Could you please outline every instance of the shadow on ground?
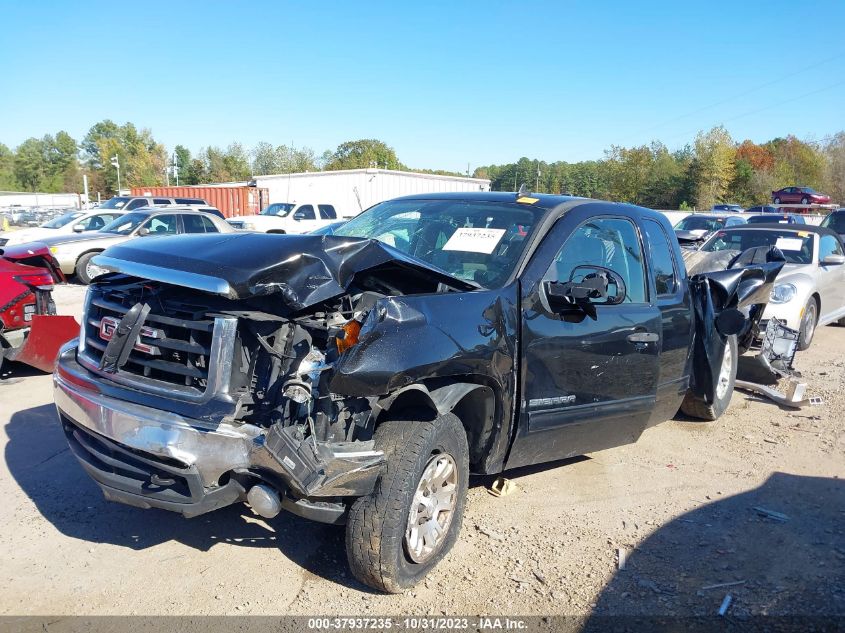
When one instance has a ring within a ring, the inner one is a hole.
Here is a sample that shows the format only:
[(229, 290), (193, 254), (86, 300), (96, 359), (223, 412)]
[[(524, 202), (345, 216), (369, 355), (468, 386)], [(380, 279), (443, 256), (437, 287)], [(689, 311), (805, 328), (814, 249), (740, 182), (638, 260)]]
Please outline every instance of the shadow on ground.
[[(269, 530), (259, 522), (246, 519), (255, 517), (246, 505), (238, 504), (192, 519), (162, 510), (144, 510), (105, 501), (99, 488), (85, 473), (69, 450), (53, 405), (44, 405), (15, 413), (5, 429), (9, 439), (5, 452), (7, 467), (18, 484), (34, 503), (39, 511), (55, 528), (68, 537), (98, 543), (106, 543), (139, 551), (173, 539), (203, 552), (220, 542), (246, 547), (277, 547), (285, 556), (313, 574), (364, 591), (371, 591), (352, 579), (345, 564), (344, 528), (310, 522), (285, 512), (268, 522), (274, 530)], [(538, 466), (525, 467), (509, 472), (508, 476), (514, 478), (586, 459), (577, 458)], [(488, 486), (494, 477), (473, 477), (470, 486)]]
[(9, 439), (5, 451), (7, 467), (18, 484), (34, 503), (41, 514), (61, 533), (72, 538), (140, 550), (172, 540), (205, 552), (218, 543), (227, 543), (245, 547), (276, 547), (291, 560), (313, 574), (364, 591), (369, 590), (351, 579), (345, 561), (343, 528), (310, 522), (285, 512), (268, 522), (272, 529), (246, 518), (256, 518), (246, 505), (240, 504), (191, 519), (163, 510), (145, 510), (105, 501), (99, 488), (85, 473), (69, 450), (53, 405), (44, 405), (15, 413), (5, 428)]
[(739, 622), (754, 622), (751, 616), (845, 616), (845, 482), (839, 479), (804, 477), (775, 472), (760, 488), (716, 501), (679, 517), (661, 527), (628, 554), (624, 569), (618, 571), (600, 595), (593, 613), (600, 621), (602, 616), (715, 616), (727, 594), (732, 595), (727, 615)]
[(25, 364), (6, 360), (2, 364), (0, 371), (0, 388), (20, 382), (22, 379), (33, 376), (45, 375), (44, 372)]

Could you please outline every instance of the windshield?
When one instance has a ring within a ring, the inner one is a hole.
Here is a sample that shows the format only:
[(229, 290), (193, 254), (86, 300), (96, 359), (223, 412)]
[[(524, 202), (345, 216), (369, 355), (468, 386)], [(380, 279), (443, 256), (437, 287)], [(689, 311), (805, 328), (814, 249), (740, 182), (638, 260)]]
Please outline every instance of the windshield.
[(128, 235), (144, 221), (150, 216), (145, 213), (129, 213), (116, 219), (101, 229), (100, 232), (104, 232), (121, 235)]
[(700, 251), (711, 252), (730, 250), (742, 252), (750, 248), (762, 246), (775, 246), (782, 251), (788, 263), (809, 264), (813, 262), (813, 234), (805, 231), (792, 230), (760, 229), (736, 229), (727, 231), (720, 231), (713, 236), (701, 247)]
[(122, 209), (131, 198), (125, 197), (113, 197), (98, 207), (98, 209)]
[(261, 215), (277, 216), (281, 217), (286, 215), (293, 209), (295, 205), (291, 203), (275, 203), (270, 205), (261, 211)]
[(81, 212), (70, 212), (57, 217), (41, 225), (41, 228), (56, 229), (61, 228), (80, 216), (85, 215)]
[(840, 234), (845, 234), (845, 213), (832, 213), (825, 218), (821, 224), (822, 227), (826, 227)]
[(675, 225), (675, 230), (689, 231), (702, 230), (710, 232), (720, 229), (725, 225), (726, 218), (716, 218), (712, 217), (691, 215), (685, 218)]
[(375, 239), (444, 271), (455, 277), (487, 287), (496, 287), (505, 283), (523, 252), (532, 230), (543, 214), (544, 210), (511, 203), (499, 203), (459, 200), (396, 200), (376, 205), (335, 230), (335, 235)]

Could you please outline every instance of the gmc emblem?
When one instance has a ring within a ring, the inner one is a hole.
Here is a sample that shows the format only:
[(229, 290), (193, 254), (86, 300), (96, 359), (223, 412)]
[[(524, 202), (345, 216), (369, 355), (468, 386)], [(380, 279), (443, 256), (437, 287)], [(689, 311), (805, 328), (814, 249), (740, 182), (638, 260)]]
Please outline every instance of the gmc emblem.
[[(106, 316), (101, 319), (99, 327), (99, 334), (100, 338), (106, 341), (110, 341), (114, 335), (120, 323), (120, 319)], [(134, 350), (151, 355), (160, 355), (161, 353), (158, 347), (142, 343), (137, 339), (133, 346)], [(162, 331), (145, 326), (141, 327), (140, 336), (156, 339), (162, 338)]]

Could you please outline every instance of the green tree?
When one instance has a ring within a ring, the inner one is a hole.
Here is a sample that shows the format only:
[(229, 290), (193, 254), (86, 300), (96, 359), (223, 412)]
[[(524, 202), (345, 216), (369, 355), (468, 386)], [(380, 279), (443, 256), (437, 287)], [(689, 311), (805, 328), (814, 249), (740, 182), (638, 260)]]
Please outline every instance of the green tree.
[[(173, 152), (175, 159), (175, 168), (178, 172), (178, 177), (179, 185), (194, 185), (198, 184), (194, 177), (191, 167), (192, 159), (190, 150), (182, 145), (176, 145)], [(174, 184), (176, 179), (174, 172), (173, 180)]]
[(0, 142), (0, 191), (13, 191), (19, 189), (20, 185), (16, 179), (14, 169), (14, 162), (15, 154), (5, 145)]
[(778, 138), (771, 141), (764, 146), (770, 151), (774, 159), (773, 173), (775, 178), (776, 188), (788, 186), (808, 186), (818, 188), (822, 187), (825, 174), (825, 156), (817, 145), (802, 141), (794, 136), (790, 135), (785, 138)]
[(331, 159), (325, 167), (326, 170), (356, 169), (374, 167), (397, 170), (406, 168), (403, 164), (399, 161), (393, 149), (381, 141), (373, 139), (363, 139), (342, 143), (334, 152)]
[(736, 148), (730, 135), (723, 126), (718, 126), (705, 133), (700, 131), (695, 140), (695, 152), (694, 167), (696, 191), (696, 202), (699, 209), (709, 209), (714, 204), (725, 200), (729, 190), (729, 186), (734, 176), (734, 169), (736, 153)]
[(134, 186), (152, 186), (164, 184), (167, 156), (164, 147), (154, 139), (149, 129), (139, 129), (130, 122), (119, 125), (108, 119), (95, 124), (89, 131), (81, 145), (83, 155), (89, 169), (99, 171), (102, 176), (102, 185), (107, 195), (117, 190), (117, 170), (112, 164), (112, 158), (117, 156), (120, 165), (121, 185), (125, 189)]
[(845, 131), (841, 131), (828, 139), (825, 145), (824, 151), (826, 162), (825, 186), (824, 191), (828, 192), (831, 196), (832, 200), (841, 204), (845, 204)]
[(36, 138), (29, 138), (19, 145), (15, 154), (13, 165), (14, 173), (16, 179), (26, 191), (37, 191), (40, 185), (48, 174), (48, 167), (46, 158), (44, 141)]

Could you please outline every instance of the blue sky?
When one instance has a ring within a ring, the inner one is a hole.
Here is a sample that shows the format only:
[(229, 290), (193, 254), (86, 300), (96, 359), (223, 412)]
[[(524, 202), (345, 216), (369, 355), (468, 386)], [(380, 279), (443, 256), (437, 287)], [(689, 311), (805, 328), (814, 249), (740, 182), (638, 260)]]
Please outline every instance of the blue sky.
[(633, 145), (659, 138), (673, 149), (693, 140), (696, 132), (723, 123), (735, 138), (762, 141), (788, 133), (815, 140), (845, 128), (845, 42), (837, 34), (845, 20), (845, 1), (787, 2), (630, 2), (307, 2), (27, 2), (0, 0), (5, 29), (0, 45), (0, 141), (12, 148), (28, 137), (64, 129), (80, 140), (92, 123), (105, 118), (149, 128), (170, 149), (181, 142), (192, 150), (238, 140), (248, 147), (261, 140), (312, 147), (318, 154), (346, 140), (376, 137), (394, 147), (400, 159), (409, 166), (461, 170), (481, 164), (510, 162), (523, 156), (572, 161), (599, 158), (610, 145)]

